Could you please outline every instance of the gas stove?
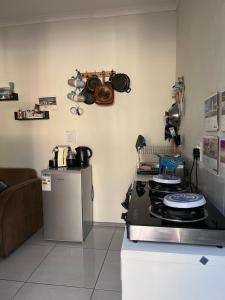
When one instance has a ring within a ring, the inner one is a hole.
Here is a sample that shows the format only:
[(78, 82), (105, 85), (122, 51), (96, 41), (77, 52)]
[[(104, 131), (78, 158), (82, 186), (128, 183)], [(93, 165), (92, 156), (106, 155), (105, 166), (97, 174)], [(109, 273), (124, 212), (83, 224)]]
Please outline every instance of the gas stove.
[[(225, 218), (208, 199), (198, 205), (191, 207), (171, 207), (174, 205), (169, 206), (162, 202), (165, 195), (172, 195), (177, 192), (177, 186), (178, 185), (178, 192), (184, 193), (189, 191), (188, 185), (180, 183), (169, 187), (175, 190), (175, 192), (168, 191), (166, 187), (155, 189), (158, 184), (157, 182), (149, 182), (135, 181), (133, 185), (129, 188), (126, 199), (122, 204), (128, 211), (121, 216), (125, 219), (127, 228), (127, 235), (130, 240), (135, 242), (140, 241), (186, 244), (201, 245), (212, 245), (221, 247), (225, 245)], [(171, 198), (166, 200), (171, 202)], [(204, 201), (202, 199), (198, 201)]]

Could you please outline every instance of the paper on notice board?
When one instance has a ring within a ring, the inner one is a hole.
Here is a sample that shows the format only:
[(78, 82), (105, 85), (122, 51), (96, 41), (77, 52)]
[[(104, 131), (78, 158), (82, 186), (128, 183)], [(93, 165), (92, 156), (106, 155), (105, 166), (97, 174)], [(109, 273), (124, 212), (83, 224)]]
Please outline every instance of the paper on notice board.
[(217, 131), (218, 129), (218, 103), (219, 95), (218, 93), (206, 99), (204, 103), (204, 110), (205, 116), (204, 114), (205, 120), (205, 130), (208, 131)]
[(203, 138), (203, 163), (205, 167), (206, 168), (210, 171), (217, 174), (218, 172), (218, 167), (219, 149), (219, 138), (216, 136), (207, 136)]

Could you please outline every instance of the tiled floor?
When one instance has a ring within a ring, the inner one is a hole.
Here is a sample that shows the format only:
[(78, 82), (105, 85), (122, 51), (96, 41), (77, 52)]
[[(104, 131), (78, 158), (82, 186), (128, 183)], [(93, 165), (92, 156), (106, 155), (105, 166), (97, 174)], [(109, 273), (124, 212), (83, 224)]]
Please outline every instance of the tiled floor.
[(10, 299), (21, 300), (107, 300), (121, 300), (120, 265), (120, 252), (124, 229), (116, 227), (105, 227), (95, 226), (83, 244), (77, 243), (73, 243), (45, 241), (41, 230), (34, 235), (6, 259), (0, 259), (0, 300), (6, 300)]

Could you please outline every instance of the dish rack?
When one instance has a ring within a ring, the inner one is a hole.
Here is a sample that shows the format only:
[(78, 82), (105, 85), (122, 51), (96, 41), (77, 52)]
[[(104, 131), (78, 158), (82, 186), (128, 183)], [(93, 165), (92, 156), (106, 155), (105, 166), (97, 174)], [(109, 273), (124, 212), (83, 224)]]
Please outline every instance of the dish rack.
[(177, 149), (172, 146), (168, 146), (157, 145), (153, 146), (145, 146), (142, 148), (138, 150), (138, 156), (137, 173), (140, 174), (152, 175), (153, 174), (159, 174), (159, 161), (160, 157), (165, 156), (174, 156), (178, 154)]

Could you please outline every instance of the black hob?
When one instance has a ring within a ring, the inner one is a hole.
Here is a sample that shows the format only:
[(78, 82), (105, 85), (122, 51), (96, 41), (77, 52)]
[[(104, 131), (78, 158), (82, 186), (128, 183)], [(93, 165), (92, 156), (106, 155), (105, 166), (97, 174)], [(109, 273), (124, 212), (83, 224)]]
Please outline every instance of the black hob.
[(128, 238), (133, 241), (143, 241), (162, 242), (187, 244), (206, 245), (225, 246), (225, 218), (208, 199), (205, 206), (192, 213), (194, 217), (198, 216), (199, 220), (193, 222), (189, 220), (190, 216), (182, 216), (183, 212), (180, 210), (170, 210), (162, 213), (167, 214), (172, 214), (173, 218), (175, 213), (178, 219), (187, 219), (183, 222), (169, 221), (156, 216), (154, 213), (157, 209), (157, 205), (162, 208), (161, 198), (156, 196), (158, 195), (151, 191), (152, 183), (136, 181), (133, 185), (132, 191), (129, 189), (129, 203), (127, 206), (128, 212), (123, 215), (126, 220)]

